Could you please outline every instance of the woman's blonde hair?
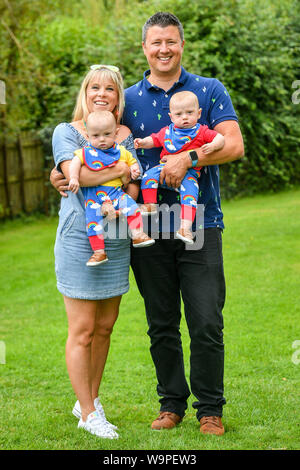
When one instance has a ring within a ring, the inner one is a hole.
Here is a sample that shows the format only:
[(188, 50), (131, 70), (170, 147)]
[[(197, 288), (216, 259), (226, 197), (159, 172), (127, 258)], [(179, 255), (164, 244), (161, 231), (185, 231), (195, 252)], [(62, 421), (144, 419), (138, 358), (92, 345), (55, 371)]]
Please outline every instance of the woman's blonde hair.
[(89, 113), (87, 106), (86, 95), (86, 91), (89, 84), (92, 80), (96, 79), (100, 81), (105, 80), (103, 81), (110, 80), (116, 85), (118, 93), (118, 104), (116, 108), (112, 111), (116, 119), (117, 123), (119, 123), (123, 113), (125, 101), (124, 96), (123, 80), (121, 75), (119, 71), (113, 71), (109, 69), (104, 66), (102, 66), (95, 70), (90, 70), (86, 75), (82, 82), (80, 90), (78, 94), (76, 103), (73, 114), (73, 121), (81, 120), (82, 119), (86, 119)]

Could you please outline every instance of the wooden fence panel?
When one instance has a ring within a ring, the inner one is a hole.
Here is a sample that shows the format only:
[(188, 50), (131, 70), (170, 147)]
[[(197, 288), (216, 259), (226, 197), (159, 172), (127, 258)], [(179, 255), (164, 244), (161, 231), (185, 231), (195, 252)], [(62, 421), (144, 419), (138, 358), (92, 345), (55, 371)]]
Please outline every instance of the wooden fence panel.
[(44, 161), (41, 144), (37, 139), (27, 138), (21, 140), (22, 149), (23, 165), (25, 205), (25, 211), (30, 212), (36, 209), (42, 208), (44, 204), (45, 189), (44, 174)]
[(45, 199), (46, 195), (45, 186), (44, 157), (40, 140), (30, 134), (22, 133), (14, 143), (1, 143), (0, 148), (0, 218), (17, 215), (21, 213), (29, 213), (35, 210), (40, 210), (47, 206)]
[(10, 214), (13, 216), (18, 214), (22, 212), (22, 208), (21, 187), (20, 175), (18, 149), (15, 144), (5, 144), (6, 150), (6, 179), (8, 190), (8, 194)]

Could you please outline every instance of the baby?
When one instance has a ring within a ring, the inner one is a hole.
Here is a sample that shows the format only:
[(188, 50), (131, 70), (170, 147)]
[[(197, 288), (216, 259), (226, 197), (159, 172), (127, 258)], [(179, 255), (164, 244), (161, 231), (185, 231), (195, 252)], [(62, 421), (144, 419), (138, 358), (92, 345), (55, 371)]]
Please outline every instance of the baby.
[[(134, 141), (135, 149), (141, 148), (150, 149), (154, 147), (162, 147), (161, 158), (165, 155), (176, 154), (186, 150), (195, 149), (201, 147), (205, 155), (223, 148), (225, 141), (224, 137), (215, 131), (210, 129), (205, 125), (200, 125), (198, 122), (201, 116), (201, 109), (196, 95), (189, 91), (183, 91), (173, 95), (169, 104), (170, 110), (169, 115), (172, 122), (169, 126), (164, 127), (160, 131), (142, 139), (137, 137)], [(180, 190), (181, 210), (180, 217), (181, 221), (180, 227), (175, 236), (188, 244), (194, 244), (191, 228), (195, 218), (199, 191), (198, 180), (201, 168), (193, 165), (193, 168), (188, 170), (181, 184)], [(141, 212), (143, 215), (156, 213), (157, 191), (159, 181), (160, 173), (165, 163), (161, 161), (159, 165), (151, 168), (143, 176), (141, 187), (144, 203), (141, 207)], [(195, 151), (197, 163), (197, 155)]]
[[(85, 203), (87, 233), (93, 253), (86, 266), (95, 266), (107, 262), (108, 258), (105, 252), (105, 248), (102, 221), (104, 215), (113, 218), (116, 209), (126, 216), (131, 233), (133, 247), (143, 247), (152, 245), (155, 241), (143, 232), (142, 216), (136, 202), (122, 190), (123, 183), (120, 177), (96, 187), (82, 187)], [(75, 151), (70, 167), (70, 174), (69, 189), (76, 194), (79, 188), (79, 175), (81, 166), (85, 165), (93, 171), (101, 171), (101, 169), (113, 166), (120, 160), (125, 161), (130, 168), (131, 178), (136, 179), (140, 174), (139, 164), (129, 151), (115, 142), (117, 131), (116, 121), (112, 113), (108, 111), (100, 111), (89, 114), (86, 125), (89, 141), (89, 146)]]

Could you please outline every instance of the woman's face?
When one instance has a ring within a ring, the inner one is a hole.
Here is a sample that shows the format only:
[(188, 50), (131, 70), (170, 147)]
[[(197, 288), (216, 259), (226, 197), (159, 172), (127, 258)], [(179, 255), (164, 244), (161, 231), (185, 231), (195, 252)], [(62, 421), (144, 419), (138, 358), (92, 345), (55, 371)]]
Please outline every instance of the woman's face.
[(110, 79), (100, 79), (100, 77), (95, 76), (89, 83), (86, 90), (86, 98), (87, 106), (89, 113), (96, 111), (107, 110), (111, 112), (115, 111), (118, 105), (119, 101), (118, 92), (116, 84)]

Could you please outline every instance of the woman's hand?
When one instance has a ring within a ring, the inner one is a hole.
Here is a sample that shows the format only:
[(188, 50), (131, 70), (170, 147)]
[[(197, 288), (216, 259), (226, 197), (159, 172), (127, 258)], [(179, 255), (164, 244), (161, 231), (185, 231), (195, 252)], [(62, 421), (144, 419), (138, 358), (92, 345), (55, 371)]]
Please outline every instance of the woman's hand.
[(65, 177), (63, 173), (59, 172), (54, 166), (50, 174), (50, 181), (52, 185), (63, 197), (67, 197), (69, 195), (65, 192), (69, 189), (68, 181)]

